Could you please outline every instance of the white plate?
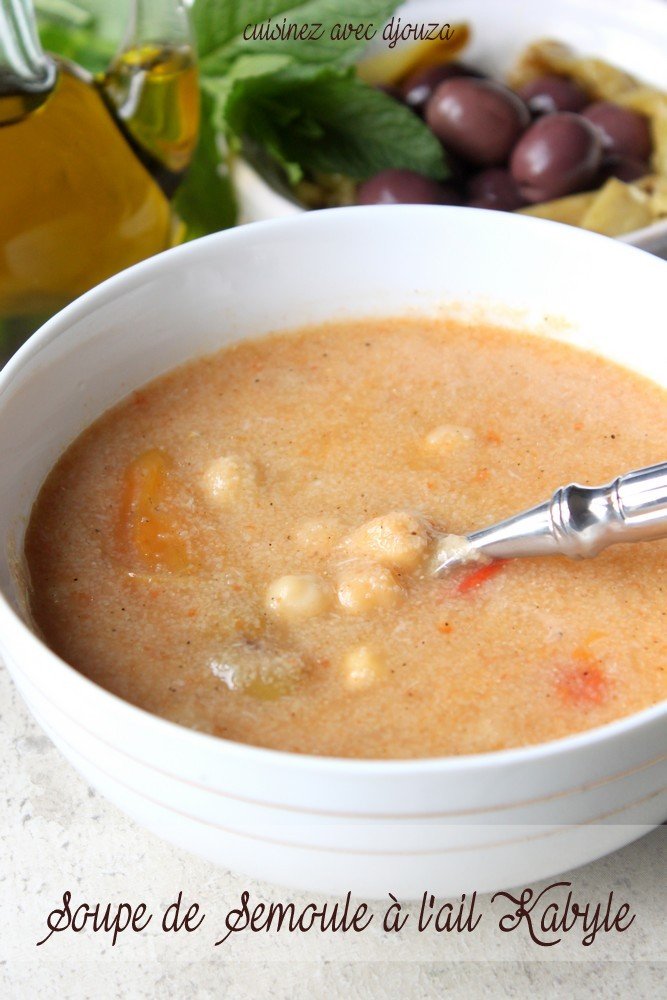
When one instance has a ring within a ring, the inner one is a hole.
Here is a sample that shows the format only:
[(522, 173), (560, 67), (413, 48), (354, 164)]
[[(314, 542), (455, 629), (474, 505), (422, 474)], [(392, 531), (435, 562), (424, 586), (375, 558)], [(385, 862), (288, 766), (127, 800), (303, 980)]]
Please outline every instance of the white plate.
[[(582, 54), (598, 56), (634, 74), (641, 80), (667, 91), (667, 4), (662, 0), (553, 0), (539, 3), (522, 0), (412, 0), (396, 12), (406, 22), (468, 22), (472, 28), (472, 38), (461, 58), (501, 79), (522, 50), (533, 40), (549, 37), (569, 43)], [(237, 161), (232, 166), (232, 174), (237, 191), (241, 223), (295, 215), (304, 210), (274, 190), (245, 162)], [(667, 219), (618, 238), (662, 257), (667, 257)]]

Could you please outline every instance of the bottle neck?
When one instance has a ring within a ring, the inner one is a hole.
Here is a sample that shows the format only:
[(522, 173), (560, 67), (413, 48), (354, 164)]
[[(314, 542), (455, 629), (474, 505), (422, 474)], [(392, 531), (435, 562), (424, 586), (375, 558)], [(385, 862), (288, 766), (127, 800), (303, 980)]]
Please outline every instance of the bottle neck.
[(121, 52), (140, 46), (154, 44), (163, 44), (167, 42), (174, 47), (181, 45), (191, 45), (191, 31), (186, 7), (183, 0), (131, 0), (126, 30), (120, 49)]
[(187, 9), (182, 0), (132, 0), (125, 36), (101, 83), (101, 90), (116, 119), (136, 153), (168, 197), (172, 196), (191, 160), (197, 141), (199, 117), (199, 93), (195, 49)]
[(32, 0), (0, 0), (0, 94), (23, 92), (42, 92), (50, 90), (54, 81), (55, 69), (53, 64), (43, 51), (38, 37)]

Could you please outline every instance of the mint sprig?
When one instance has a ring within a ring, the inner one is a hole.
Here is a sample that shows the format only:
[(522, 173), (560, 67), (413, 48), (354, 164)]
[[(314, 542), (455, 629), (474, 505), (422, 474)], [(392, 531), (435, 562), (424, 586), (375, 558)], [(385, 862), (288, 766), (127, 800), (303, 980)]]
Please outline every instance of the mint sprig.
[(326, 173), (339, 173), (361, 181), (384, 169), (393, 168), (411, 169), (436, 178), (445, 177), (442, 149), (432, 134), (412, 112), (385, 94), (364, 84), (353, 72), (319, 67), (291, 65), (277, 72), (249, 77), (234, 84), (224, 105), (221, 122), (235, 135), (247, 138), (256, 146), (267, 148), (284, 167), (293, 181), (299, 180), (304, 170)]

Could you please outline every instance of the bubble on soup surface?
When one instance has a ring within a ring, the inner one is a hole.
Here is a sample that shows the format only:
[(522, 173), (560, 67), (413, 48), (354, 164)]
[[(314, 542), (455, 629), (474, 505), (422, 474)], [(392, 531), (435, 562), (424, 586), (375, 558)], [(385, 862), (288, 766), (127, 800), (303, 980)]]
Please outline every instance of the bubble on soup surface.
[(384, 566), (399, 569), (413, 570), (421, 561), (428, 545), (428, 530), (423, 518), (406, 511), (395, 511), (369, 521), (350, 535), (346, 541), (346, 548), (356, 554), (370, 557)]
[(424, 438), (423, 445), (427, 450), (446, 454), (472, 442), (475, 436), (471, 429), (453, 424), (442, 424), (432, 429)]
[(266, 601), (268, 608), (279, 618), (289, 621), (314, 617), (324, 613), (330, 607), (332, 595), (328, 585), (318, 576), (311, 574), (295, 574), (283, 576), (273, 581), (267, 590)]
[(204, 472), (201, 481), (201, 487), (209, 503), (213, 506), (223, 507), (237, 500), (246, 493), (250, 492), (256, 487), (258, 479), (257, 469), (253, 462), (238, 455), (232, 454), (218, 457), (209, 463)]
[(245, 693), (262, 700), (272, 700), (290, 692), (305, 672), (305, 663), (298, 653), (281, 649), (266, 640), (242, 639), (231, 643), (223, 650), (209, 660), (209, 668), (211, 673), (231, 690)]
[(344, 658), (342, 666), (343, 685), (350, 691), (361, 691), (369, 689), (382, 679), (386, 672), (384, 659), (376, 650), (369, 646), (363, 645), (351, 649)]
[(354, 614), (362, 614), (366, 612), (395, 606), (403, 595), (403, 590), (389, 568), (378, 563), (363, 563), (356, 560), (342, 567), (339, 573), (338, 588), (338, 599), (343, 608)]

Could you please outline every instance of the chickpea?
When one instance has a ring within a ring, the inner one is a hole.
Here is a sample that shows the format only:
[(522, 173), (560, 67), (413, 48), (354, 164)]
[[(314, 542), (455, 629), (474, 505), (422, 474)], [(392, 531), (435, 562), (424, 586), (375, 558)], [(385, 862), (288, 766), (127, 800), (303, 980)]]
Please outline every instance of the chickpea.
[(256, 487), (258, 476), (256, 466), (252, 462), (237, 455), (231, 454), (214, 459), (207, 467), (202, 477), (201, 484), (204, 493), (208, 501), (212, 506), (223, 507), (233, 503)]
[(475, 436), (473, 431), (469, 428), (450, 424), (443, 424), (432, 429), (423, 440), (424, 447), (428, 450), (442, 454), (447, 454), (472, 442)]
[(332, 595), (326, 583), (319, 577), (309, 574), (285, 575), (273, 581), (267, 590), (266, 601), (267, 607), (278, 617), (286, 621), (290, 621), (314, 617), (323, 613), (329, 608)]
[(385, 672), (385, 664), (383, 659), (373, 648), (363, 645), (352, 649), (346, 654), (342, 666), (343, 685), (349, 690), (358, 691), (366, 690), (382, 679)]
[(345, 566), (339, 575), (338, 588), (338, 599), (341, 605), (352, 614), (360, 614), (377, 609), (393, 607), (399, 601), (403, 593), (402, 589), (389, 568), (376, 563), (362, 563), (356, 561)]
[(316, 554), (324, 554), (330, 551), (339, 533), (337, 522), (331, 519), (313, 519), (302, 522), (295, 530), (295, 541), (300, 548)]
[(424, 521), (416, 515), (407, 512), (397, 511), (374, 519), (363, 525), (349, 537), (346, 544), (356, 554), (368, 556), (385, 566), (401, 570), (410, 570), (415, 568), (422, 560), (428, 544), (428, 533)]

